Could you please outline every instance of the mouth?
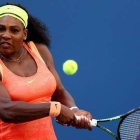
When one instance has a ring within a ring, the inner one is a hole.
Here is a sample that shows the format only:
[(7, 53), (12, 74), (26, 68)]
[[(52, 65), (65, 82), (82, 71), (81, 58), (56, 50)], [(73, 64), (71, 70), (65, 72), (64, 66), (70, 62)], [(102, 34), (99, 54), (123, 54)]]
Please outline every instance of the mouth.
[(1, 41), (0, 46), (4, 48), (8, 48), (12, 46), (11, 45), (9, 42), (2, 42)]

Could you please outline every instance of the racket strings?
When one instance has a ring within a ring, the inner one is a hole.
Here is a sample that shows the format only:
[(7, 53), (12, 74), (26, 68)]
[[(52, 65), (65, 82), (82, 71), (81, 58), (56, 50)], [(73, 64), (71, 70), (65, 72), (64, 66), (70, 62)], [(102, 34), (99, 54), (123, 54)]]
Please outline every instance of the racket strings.
[(125, 118), (120, 126), (120, 134), (121, 140), (140, 140), (139, 136), (140, 138), (140, 110), (137, 111), (129, 115)]

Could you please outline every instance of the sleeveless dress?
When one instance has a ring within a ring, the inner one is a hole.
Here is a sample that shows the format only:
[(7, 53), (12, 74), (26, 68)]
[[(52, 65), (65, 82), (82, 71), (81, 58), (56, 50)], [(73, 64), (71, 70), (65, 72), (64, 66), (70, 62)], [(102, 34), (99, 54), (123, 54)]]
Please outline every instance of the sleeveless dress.
[[(35, 104), (36, 103), (45, 103), (50, 101), (51, 97), (54, 92), (56, 88), (56, 81), (54, 77), (50, 71), (49, 71), (39, 53), (36, 47), (33, 42), (29, 42), (29, 46), (32, 48), (27, 47), (25, 43), (23, 43), (23, 45), (27, 50), (33, 58), (35, 60), (37, 67), (37, 72), (33, 76), (27, 77), (22, 77), (18, 76), (9, 70), (2, 61), (0, 58), (0, 68), (2, 75), (2, 83), (4, 84), (8, 91), (10, 95), (12, 101), (22, 101)], [(52, 121), (50, 116), (32, 121), (21, 123), (16, 123), (18, 124), (12, 123), (6, 123), (0, 120), (0, 140), (56, 140), (56, 138), (52, 124)]]

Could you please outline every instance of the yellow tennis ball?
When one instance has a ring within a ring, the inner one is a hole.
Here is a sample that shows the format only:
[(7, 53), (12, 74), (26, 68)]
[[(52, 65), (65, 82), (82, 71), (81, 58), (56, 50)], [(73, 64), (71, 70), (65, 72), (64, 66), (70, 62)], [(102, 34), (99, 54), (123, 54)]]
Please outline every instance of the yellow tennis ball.
[(68, 60), (64, 62), (63, 65), (63, 71), (68, 75), (72, 75), (76, 73), (78, 69), (78, 64), (73, 60)]

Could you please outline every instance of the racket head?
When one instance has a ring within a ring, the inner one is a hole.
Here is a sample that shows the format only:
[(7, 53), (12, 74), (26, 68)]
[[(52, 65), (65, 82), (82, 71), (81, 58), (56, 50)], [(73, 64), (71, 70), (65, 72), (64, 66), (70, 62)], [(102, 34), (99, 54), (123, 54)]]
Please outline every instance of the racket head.
[(121, 140), (140, 140), (140, 108), (136, 108), (138, 109), (134, 109), (129, 112), (126, 114), (121, 116), (122, 119), (121, 120), (118, 126), (118, 131), (117, 129), (118, 137)]

